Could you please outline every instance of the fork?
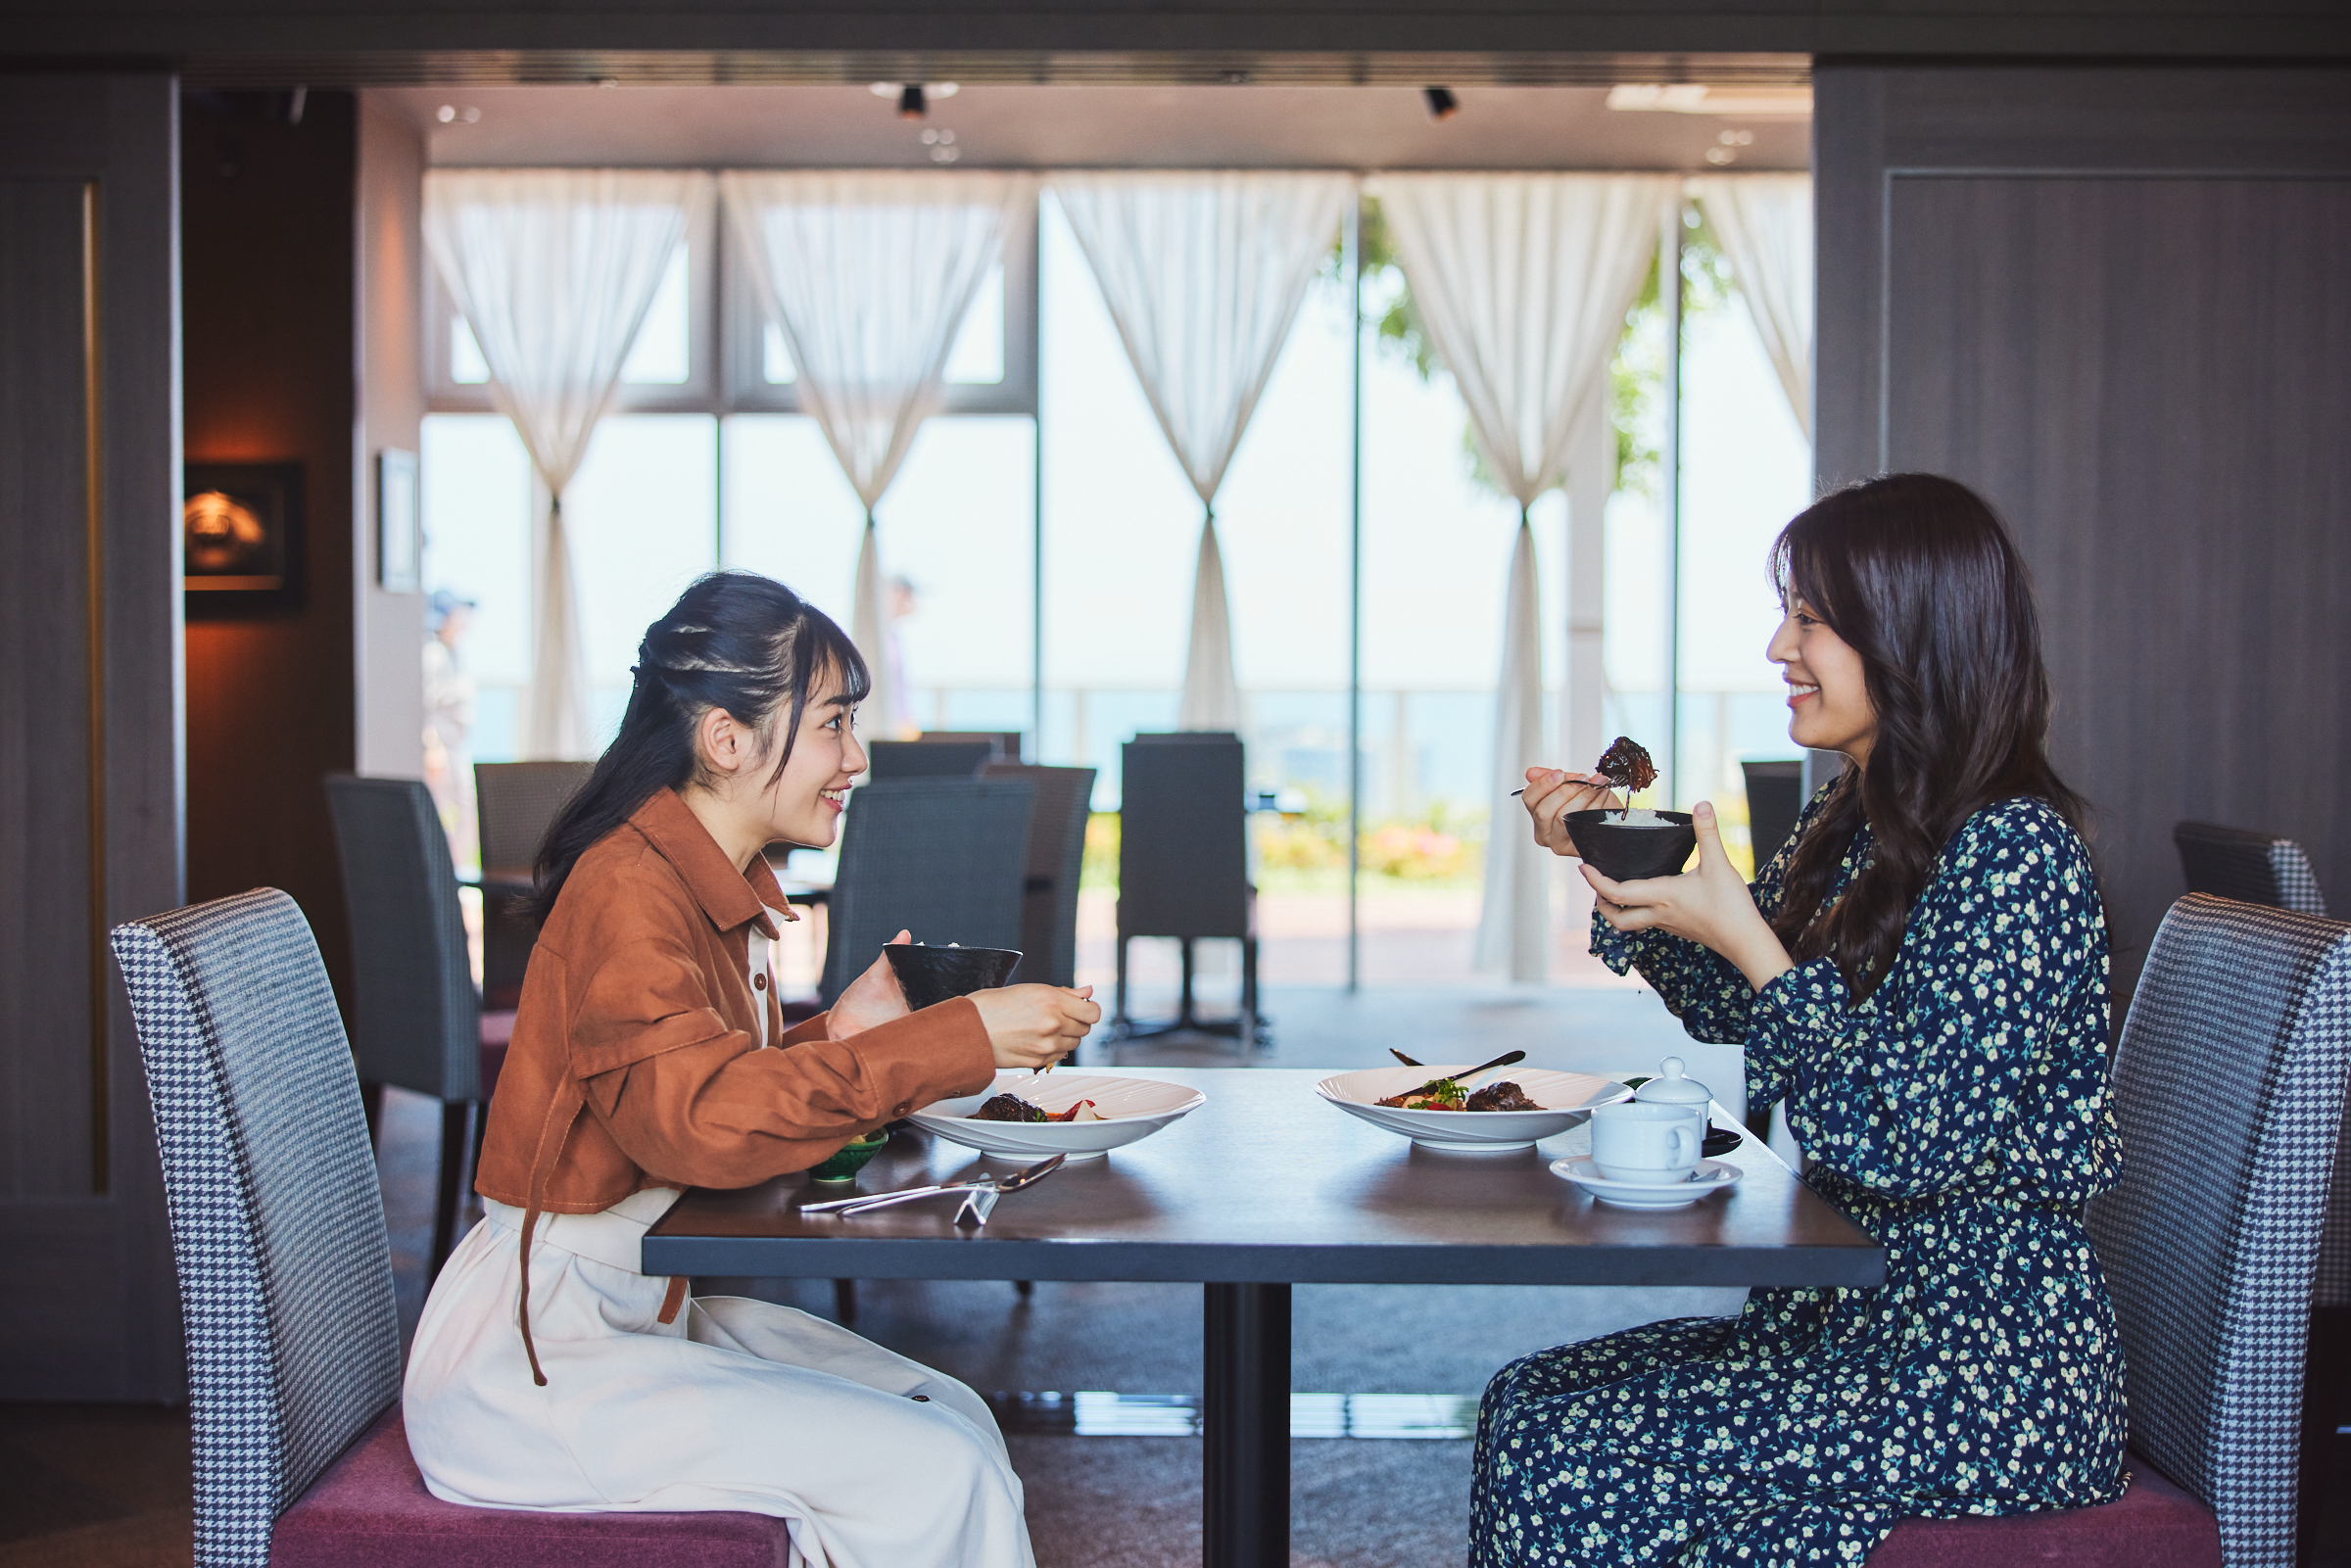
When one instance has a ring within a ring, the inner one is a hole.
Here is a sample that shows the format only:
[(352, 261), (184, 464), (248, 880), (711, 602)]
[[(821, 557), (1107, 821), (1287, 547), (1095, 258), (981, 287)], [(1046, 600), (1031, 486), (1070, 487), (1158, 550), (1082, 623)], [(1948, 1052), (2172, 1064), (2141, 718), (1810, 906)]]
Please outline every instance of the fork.
[(1043, 1179), (1066, 1163), (1067, 1155), (1057, 1155), (1002, 1177), (984, 1176), (958, 1182), (936, 1184), (877, 1195), (864, 1195), (799, 1207), (798, 1212), (846, 1216), (870, 1210), (924, 1198), (953, 1193), (966, 1194), (985, 1193), (999, 1196)]

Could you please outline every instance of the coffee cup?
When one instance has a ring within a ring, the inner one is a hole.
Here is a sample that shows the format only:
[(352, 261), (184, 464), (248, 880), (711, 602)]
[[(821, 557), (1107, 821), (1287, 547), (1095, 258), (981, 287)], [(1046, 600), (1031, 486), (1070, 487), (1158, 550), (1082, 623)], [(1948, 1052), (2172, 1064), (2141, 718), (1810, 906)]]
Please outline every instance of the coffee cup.
[(1704, 1118), (1684, 1106), (1627, 1101), (1597, 1108), (1591, 1116), (1592, 1159), (1605, 1180), (1665, 1185), (1690, 1179), (1701, 1162)]

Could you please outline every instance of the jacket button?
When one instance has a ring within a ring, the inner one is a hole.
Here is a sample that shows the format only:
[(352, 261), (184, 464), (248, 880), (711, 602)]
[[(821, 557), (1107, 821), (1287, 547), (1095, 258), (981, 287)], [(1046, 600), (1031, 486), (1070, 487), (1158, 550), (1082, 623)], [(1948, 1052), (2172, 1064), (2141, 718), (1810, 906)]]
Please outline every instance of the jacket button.
[(763, 991), (767, 988), (767, 976), (763, 974), (753, 975), (753, 982), (754, 988)]

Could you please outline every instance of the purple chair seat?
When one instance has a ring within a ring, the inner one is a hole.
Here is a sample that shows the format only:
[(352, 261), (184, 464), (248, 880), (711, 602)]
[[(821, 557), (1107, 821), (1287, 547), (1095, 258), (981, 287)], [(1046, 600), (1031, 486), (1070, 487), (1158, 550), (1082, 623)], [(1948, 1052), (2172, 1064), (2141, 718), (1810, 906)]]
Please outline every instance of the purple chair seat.
[(2030, 1563), (2063, 1563), (2068, 1568), (2222, 1568), (2219, 1525), (2215, 1513), (2162, 1475), (2139, 1454), (2131, 1451), (2125, 1461), (2132, 1478), (2124, 1497), (2112, 1503), (2078, 1509), (2013, 1516), (1903, 1520), (1869, 1555), (1867, 1568), (2003, 1568)]
[(428, 1493), (407, 1444), (401, 1406), (396, 1402), (363, 1433), (276, 1522), (269, 1549), (269, 1568), (781, 1568), (788, 1556), (786, 1521), (762, 1515), (735, 1512), (555, 1513), (473, 1507), (445, 1501)]

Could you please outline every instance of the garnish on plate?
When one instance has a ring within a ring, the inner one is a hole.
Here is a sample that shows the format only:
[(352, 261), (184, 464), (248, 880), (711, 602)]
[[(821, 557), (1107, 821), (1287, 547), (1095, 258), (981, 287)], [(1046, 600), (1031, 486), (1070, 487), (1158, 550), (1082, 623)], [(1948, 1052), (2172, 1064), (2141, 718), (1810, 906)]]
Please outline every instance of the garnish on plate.
[(1461, 1112), (1536, 1111), (1545, 1109), (1527, 1096), (1519, 1085), (1511, 1080), (1501, 1080), (1465, 1094), (1459, 1082), (1449, 1078), (1432, 1080), (1416, 1088), (1376, 1102), (1380, 1106), (1403, 1109)]

